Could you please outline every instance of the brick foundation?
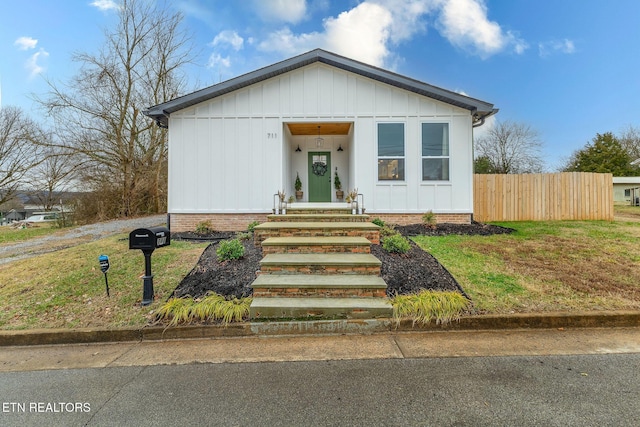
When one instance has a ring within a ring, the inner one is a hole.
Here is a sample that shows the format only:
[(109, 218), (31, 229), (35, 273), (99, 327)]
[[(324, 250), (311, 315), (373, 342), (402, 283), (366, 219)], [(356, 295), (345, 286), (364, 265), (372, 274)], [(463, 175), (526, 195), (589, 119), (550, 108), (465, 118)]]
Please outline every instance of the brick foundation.
[(178, 214), (174, 213), (170, 214), (170, 227), (172, 232), (177, 232), (194, 231), (199, 223), (210, 221), (212, 228), (217, 231), (241, 231), (246, 230), (248, 226), (251, 222), (258, 221), (262, 223), (267, 221), (267, 215), (271, 212), (260, 214), (261, 213), (218, 214)]
[[(367, 212), (371, 220), (378, 218), (382, 219), (386, 223), (401, 225), (418, 224), (423, 222), (422, 219), (423, 214), (395, 214), (379, 213), (381, 214)], [(446, 223), (461, 224), (471, 224), (471, 214), (434, 214), (438, 224)]]
[[(267, 221), (267, 217), (271, 212), (263, 213), (214, 214), (178, 214), (174, 213), (170, 214), (170, 224), (172, 232), (194, 231), (199, 223), (210, 221), (213, 229), (219, 231), (241, 231), (246, 230), (248, 225), (254, 221), (258, 221), (262, 223)], [(401, 225), (421, 223), (423, 214), (404, 214), (368, 213), (371, 217), (368, 219), (380, 218), (386, 222)], [(467, 224), (471, 224), (471, 214), (435, 214), (437, 223), (444, 223)]]

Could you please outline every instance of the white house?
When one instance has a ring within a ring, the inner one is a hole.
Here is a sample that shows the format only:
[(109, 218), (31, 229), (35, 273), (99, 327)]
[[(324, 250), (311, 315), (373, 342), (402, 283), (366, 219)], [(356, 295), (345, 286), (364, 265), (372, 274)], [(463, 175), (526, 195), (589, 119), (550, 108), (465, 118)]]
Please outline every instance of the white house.
[(613, 184), (614, 202), (619, 203), (631, 203), (632, 199), (640, 197), (640, 177), (613, 177)]
[(487, 117), (497, 112), (492, 104), (462, 95), (322, 50), (317, 49), (150, 108), (144, 113), (169, 130), (169, 193), (168, 210), (172, 231), (192, 230), (198, 222), (209, 220), (217, 230), (238, 230), (255, 220), (264, 221), (274, 206), (273, 195), (280, 189), (293, 196), (296, 176), (300, 176), (304, 195), (301, 202), (340, 202), (333, 186), (336, 170), (345, 191), (356, 188), (363, 194), (366, 213), (400, 224), (420, 222), (422, 214), (431, 210), (440, 222), (470, 222), (473, 212), (473, 128), (482, 125)]

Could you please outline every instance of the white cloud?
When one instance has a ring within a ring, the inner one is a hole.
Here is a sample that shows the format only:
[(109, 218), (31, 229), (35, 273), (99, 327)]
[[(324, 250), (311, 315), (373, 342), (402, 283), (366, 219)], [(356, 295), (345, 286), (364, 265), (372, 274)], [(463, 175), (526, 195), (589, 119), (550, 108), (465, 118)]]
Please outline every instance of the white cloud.
[(554, 53), (571, 54), (575, 53), (576, 49), (573, 41), (568, 39), (564, 39), (559, 41), (553, 41), (541, 43), (540, 42), (538, 46), (539, 50), (539, 54), (542, 58), (550, 55)]
[(445, 37), (455, 46), (469, 50), (483, 58), (496, 54), (512, 46), (514, 51), (520, 55), (528, 46), (526, 42), (511, 32), (504, 32), (498, 23), (489, 20), (487, 14), (487, 8), (483, 0), (443, 0), (441, 7), (441, 12), (438, 24), (441, 34)]
[(29, 78), (33, 78), (38, 75), (44, 72), (46, 68), (39, 63), (44, 60), (49, 56), (48, 52), (41, 48), (40, 50), (32, 55), (25, 64), (25, 68), (29, 71)]
[(227, 68), (227, 69), (231, 67), (231, 60), (229, 56), (225, 57), (223, 57), (219, 54), (218, 53), (214, 53), (210, 55), (209, 60), (207, 66), (209, 68)]
[(363, 62), (378, 66), (383, 66), (385, 58), (390, 54), (387, 47), (393, 22), (392, 14), (385, 8), (379, 5), (365, 2), (350, 10), (342, 13), (336, 18), (327, 18), (324, 23), (326, 34), (326, 45), (329, 50)]
[(19, 50), (27, 50), (35, 48), (38, 42), (38, 40), (30, 37), (28, 37), (22, 36), (24, 37), (20, 37), (14, 42), (14, 46), (18, 47)]
[(267, 35), (267, 38), (258, 44), (258, 48), (263, 51), (272, 52), (279, 52), (287, 56), (291, 56), (319, 47), (325, 47), (325, 36), (321, 33), (316, 32), (296, 35), (287, 27)]
[(227, 44), (231, 46), (236, 52), (243, 48), (243, 44), (244, 42), (243, 38), (239, 36), (237, 32), (229, 30), (225, 30), (216, 35), (214, 39), (211, 44), (213, 46), (225, 45)]
[(294, 24), (303, 20), (307, 13), (307, 7), (306, 0), (253, 0), (254, 7), (258, 15), (265, 21), (290, 23)]
[(270, 34), (257, 46), (260, 50), (280, 53), (290, 56), (320, 47), (376, 66), (388, 66), (398, 60), (391, 52), (392, 46), (406, 41), (427, 30), (428, 24), (432, 24), (452, 45), (466, 50), (483, 58), (508, 50), (522, 55), (529, 45), (514, 32), (503, 30), (497, 22), (489, 20), (487, 7), (483, 0), (366, 0), (349, 10), (342, 12), (336, 17), (329, 17), (324, 20), (322, 32), (295, 33), (287, 26)]
[(266, 40), (259, 44), (259, 49), (266, 51), (276, 51), (289, 55), (293, 55), (319, 47), (326, 49), (339, 54), (377, 66), (382, 66), (388, 51), (386, 46), (389, 38), (389, 27), (392, 21), (391, 13), (380, 5), (365, 2), (348, 11), (341, 13), (337, 18), (329, 17), (324, 22), (324, 32), (303, 33), (296, 35), (288, 28), (281, 29), (269, 35)]
[(116, 1), (112, 0), (95, 0), (90, 3), (90, 5), (96, 7), (100, 10), (102, 11), (115, 10), (119, 9), (119, 5)]
[(370, 3), (374, 3), (383, 7), (392, 14), (392, 21), (389, 27), (390, 39), (393, 43), (398, 43), (411, 38), (417, 33), (426, 31), (427, 25), (424, 16), (436, 10), (441, 0), (369, 0)]

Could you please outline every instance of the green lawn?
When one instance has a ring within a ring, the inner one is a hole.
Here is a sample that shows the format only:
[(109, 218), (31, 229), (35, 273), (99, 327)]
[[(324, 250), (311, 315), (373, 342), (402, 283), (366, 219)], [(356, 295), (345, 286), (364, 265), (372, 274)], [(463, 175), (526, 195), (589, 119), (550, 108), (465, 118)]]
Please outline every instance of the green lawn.
[[(0, 312), (0, 329), (97, 327), (144, 326), (153, 316), (154, 311), (165, 301), (181, 280), (194, 266), (206, 245), (175, 241), (169, 246), (156, 250), (152, 257), (152, 267), (154, 275), (154, 288), (157, 300), (149, 306), (141, 308), (139, 304), (142, 297), (142, 281), (140, 277), (144, 274), (144, 257), (140, 250), (129, 250), (127, 235), (122, 234), (71, 248), (5, 264), (0, 266), (0, 298), (3, 308)], [(110, 297), (106, 296), (104, 277), (99, 267), (98, 258), (102, 254), (109, 255), (111, 268), (108, 273)]]
[(640, 226), (634, 222), (576, 221), (550, 222), (516, 222), (495, 224), (516, 229), (516, 233), (508, 235), (478, 236), (416, 237), (415, 241), (424, 249), (436, 257), (453, 275), (473, 300), (475, 309), (481, 313), (633, 309), (640, 309)]
[(13, 243), (27, 240), (51, 234), (61, 230), (60, 228), (56, 227), (54, 223), (43, 223), (24, 228), (14, 228), (8, 225), (0, 227), (0, 244), (9, 243)]

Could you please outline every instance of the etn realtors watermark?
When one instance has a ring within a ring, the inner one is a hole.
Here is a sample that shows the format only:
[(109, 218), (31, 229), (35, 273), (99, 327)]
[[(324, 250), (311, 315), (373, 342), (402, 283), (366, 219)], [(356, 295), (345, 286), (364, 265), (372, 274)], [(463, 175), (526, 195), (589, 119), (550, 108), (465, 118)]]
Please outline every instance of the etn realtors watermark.
[(2, 402), (2, 413), (83, 413), (90, 412), (91, 408), (90, 403), (86, 402)]

